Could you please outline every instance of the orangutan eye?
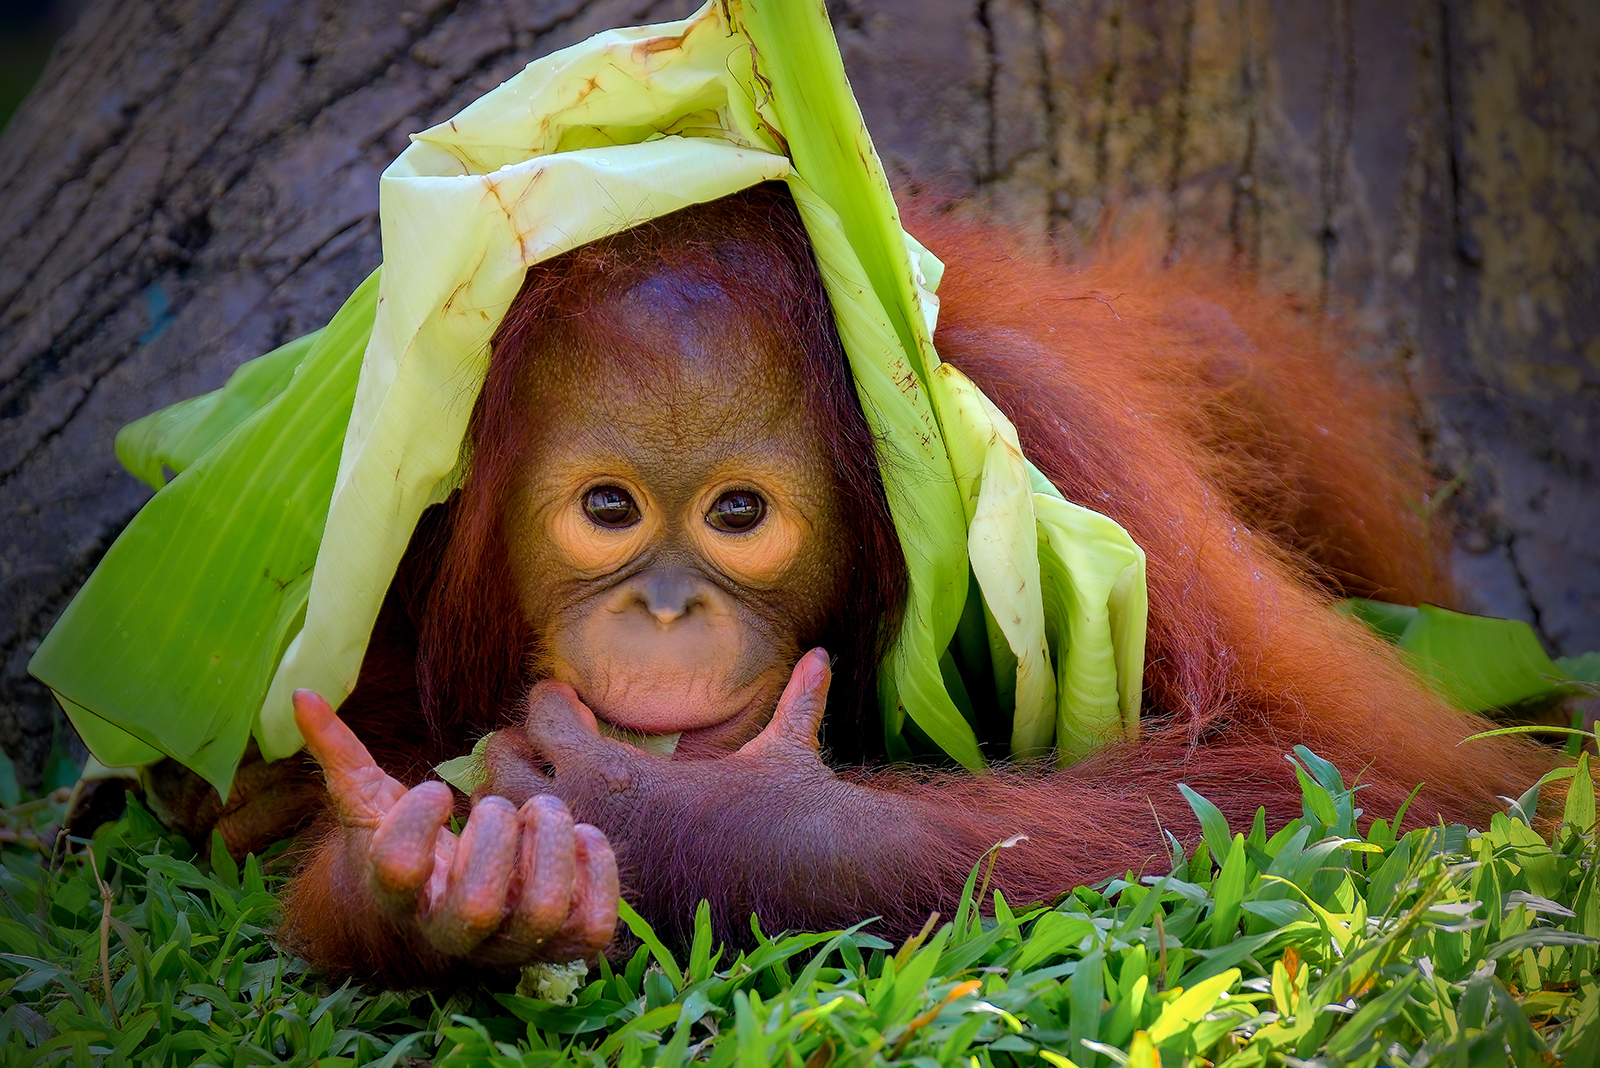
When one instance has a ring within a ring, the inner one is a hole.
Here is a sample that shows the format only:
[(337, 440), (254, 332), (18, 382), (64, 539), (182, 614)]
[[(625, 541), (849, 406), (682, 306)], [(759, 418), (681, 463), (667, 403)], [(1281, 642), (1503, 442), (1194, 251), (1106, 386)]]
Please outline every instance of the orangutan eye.
[(759, 523), (764, 516), (765, 502), (757, 494), (747, 491), (731, 491), (718, 498), (707, 514), (707, 522), (716, 529), (728, 532), (741, 532), (751, 529)]
[(594, 488), (588, 492), (584, 505), (586, 513), (598, 525), (611, 528), (620, 528), (632, 525), (640, 519), (638, 509), (631, 495), (625, 490), (617, 486), (607, 485)]

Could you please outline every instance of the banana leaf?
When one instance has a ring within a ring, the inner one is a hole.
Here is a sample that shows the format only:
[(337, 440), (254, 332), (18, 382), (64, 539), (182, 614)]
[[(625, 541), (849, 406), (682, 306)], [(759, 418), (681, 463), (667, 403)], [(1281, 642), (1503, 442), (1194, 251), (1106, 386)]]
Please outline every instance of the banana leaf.
[[(149, 443), (141, 460), (159, 457), (183, 469), (133, 518), (29, 662), (30, 670), (55, 692), (92, 754), (109, 767), (143, 764), (165, 754), (203, 775), (225, 798), (263, 693), (286, 642), (299, 628), (364, 349), (376, 310), (379, 274), (374, 272), (310, 344), (277, 350), (301, 356), (282, 388), (190, 463), (146, 427)], [(167, 421), (180, 445), (198, 434), (174, 416)], [(209, 408), (212, 416), (235, 398), (221, 397)], [(206, 410), (191, 400), (187, 414)]]
[(1397, 645), (1409, 665), (1442, 696), (1463, 710), (1484, 711), (1576, 691), (1572, 683), (1594, 682), (1600, 675), (1600, 653), (1553, 660), (1542, 648), (1532, 628), (1525, 622), (1459, 613), (1431, 605), (1411, 607), (1364, 599), (1341, 601), (1340, 610), (1367, 624), (1374, 632)]
[(118, 461), (130, 472), (159, 491), (169, 480), (166, 472), (181, 473), (217, 444), (236, 427), (284, 391), (322, 331), (311, 332), (240, 366), (220, 389), (178, 403), (129, 424), (116, 435), (114, 446)]
[(879, 674), (885, 732), (893, 752), (910, 731), (969, 768), (982, 769), (971, 695), (987, 687), (1007, 718), (1013, 753), (1072, 760), (1105, 741), (1137, 735), (1146, 606), (1143, 553), (1115, 522), (1062, 500), (1020, 452), (1014, 427), (968, 380), (940, 362), (932, 340), (943, 264), (902, 230), (886, 178), (851, 93), (823, 6), (809, 0), (717, 0), (681, 22), (613, 30), (539, 60), (444, 123), (422, 132), (379, 179), (384, 265), (319, 338), (300, 340), (241, 369), (222, 390), (139, 421), (119, 438), (119, 456), (153, 486), (178, 471), (130, 526), (31, 664), (56, 693), (100, 759), (159, 751), (186, 761), (223, 789), (250, 730), (269, 759), (299, 748), (289, 696), (307, 686), (338, 703), (352, 690), (383, 595), (422, 511), (460, 484), (467, 419), (486, 370), (488, 342), (531, 264), (692, 203), (709, 202), (762, 181), (787, 181), (814, 247), (863, 407), (877, 438), (889, 504), (911, 576), (906, 620)]

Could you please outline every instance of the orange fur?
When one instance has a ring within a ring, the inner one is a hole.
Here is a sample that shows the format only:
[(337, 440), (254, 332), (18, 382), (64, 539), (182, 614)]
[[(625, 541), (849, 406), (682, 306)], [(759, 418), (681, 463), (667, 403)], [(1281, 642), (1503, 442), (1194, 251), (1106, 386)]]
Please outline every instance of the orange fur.
[(924, 215), (911, 228), (950, 265), (941, 289), (940, 353), (976, 381), (1017, 424), (1025, 450), (1069, 499), (1107, 513), (1124, 525), (1148, 554), (1151, 602), (1146, 689), (1154, 714), (1145, 736), (1165, 742), (1250, 741), (1276, 754), (1301, 742), (1373, 786), (1367, 802), (1397, 804), (1416, 783), (1426, 782), (1416, 814), (1482, 821), (1494, 810), (1493, 796), (1523, 791), (1551, 764), (1542, 750), (1521, 741), (1458, 742), (1487, 723), (1450, 708), (1422, 685), (1381, 642), (1329, 610), (1333, 597), (1353, 593), (1408, 603), (1449, 601), (1449, 587), (1426, 515), (1427, 479), (1399, 392), (1352, 363), (1294, 315), (1287, 303), (1207, 267), (1162, 268), (1140, 247), (1078, 267), (1066, 267), (989, 230)]

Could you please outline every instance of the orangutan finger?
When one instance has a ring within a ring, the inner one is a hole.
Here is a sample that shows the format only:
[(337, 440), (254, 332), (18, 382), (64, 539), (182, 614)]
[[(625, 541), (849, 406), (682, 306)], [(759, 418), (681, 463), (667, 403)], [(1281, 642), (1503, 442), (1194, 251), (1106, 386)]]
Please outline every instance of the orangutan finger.
[(569, 959), (595, 956), (612, 941), (617, 923), (620, 886), (614, 852), (604, 834), (591, 824), (577, 824), (574, 829), (577, 875), (573, 885), (573, 897), (560, 941), (561, 954)]
[(809, 651), (798, 661), (780, 698), (772, 719), (756, 738), (745, 744), (738, 752), (748, 755), (770, 755), (779, 748), (799, 746), (813, 751), (819, 747), (818, 736), (831, 682), (831, 662), (825, 650), (817, 648)]
[(589, 747), (599, 738), (598, 724), (593, 713), (578, 697), (574, 689), (563, 683), (547, 680), (537, 683), (530, 691), (526, 703), (525, 728), (529, 739), (544, 756), (555, 758), (565, 753), (580, 751)]
[(432, 901), (421, 925), (430, 942), (444, 954), (465, 955), (501, 926), (507, 911), (508, 884), (519, 854), (520, 820), (517, 811), (504, 798), (486, 797), (474, 808), (459, 838), (439, 900)]
[(511, 939), (523, 945), (535, 946), (547, 941), (566, 921), (573, 894), (573, 884), (577, 869), (573, 820), (565, 805), (552, 795), (542, 795), (529, 800), (521, 810), (523, 831), (520, 864), (522, 891), (506, 932)]
[(504, 797), (514, 805), (522, 805), (531, 798), (549, 789), (550, 780), (545, 771), (549, 766), (524, 730), (508, 728), (493, 732), (486, 740), (483, 755), (484, 780), (474, 795), (474, 799), (492, 795)]
[(329, 703), (313, 690), (301, 689), (293, 693), (294, 716), (307, 747), (322, 768), (330, 795), (335, 799), (344, 822), (348, 825), (373, 828), (405, 792), (404, 786), (381, 769), (360, 740), (336, 714)]
[(369, 844), (369, 885), (375, 898), (386, 908), (395, 912), (415, 912), (418, 902), (418, 892), (427, 884), (436, 866), (436, 841), (451, 813), (453, 800), (449, 787), (442, 782), (425, 782), (409, 791), (399, 799), (379, 824)]

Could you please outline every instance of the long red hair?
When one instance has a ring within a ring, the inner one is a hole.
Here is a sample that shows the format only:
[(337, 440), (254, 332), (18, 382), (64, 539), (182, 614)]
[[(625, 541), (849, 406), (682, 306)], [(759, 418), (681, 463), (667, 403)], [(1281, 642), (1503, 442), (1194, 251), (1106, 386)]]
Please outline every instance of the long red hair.
[(1146, 665), (1146, 736), (1151, 742), (1201, 748), (1223, 771), (1247, 780), (1296, 744), (1303, 744), (1369, 784), (1369, 810), (1397, 807), (1414, 784), (1427, 782), (1413, 813), (1476, 822), (1495, 810), (1494, 794), (1519, 794), (1552, 764), (1548, 754), (1521, 738), (1457, 744), (1489, 722), (1451, 709), (1405, 667), (1391, 648), (1330, 609), (1335, 598), (1359, 594), (1402, 603), (1450, 603), (1451, 589), (1429, 503), (1430, 480), (1400, 385), (1355, 362), (1335, 323), (1302, 320), (1290, 302), (1210, 264), (1163, 266), (1155, 249), (1134, 246), (1072, 266), (948, 215), (912, 216), (911, 227), (947, 260), (938, 343), (941, 355), (970, 375), (1017, 425), (1023, 448), (1067, 498), (1117, 519), (1148, 555), (1150, 604)]

